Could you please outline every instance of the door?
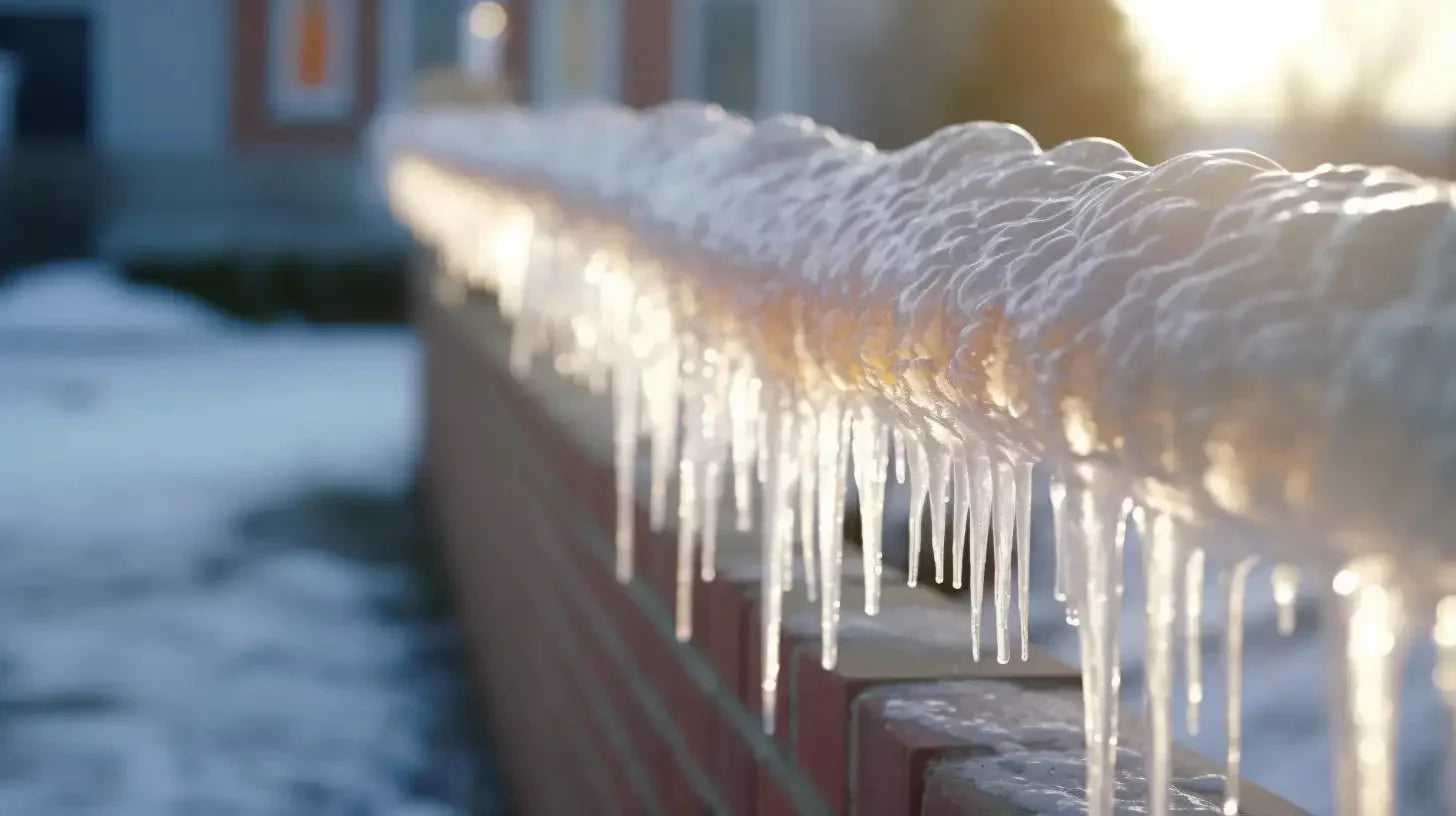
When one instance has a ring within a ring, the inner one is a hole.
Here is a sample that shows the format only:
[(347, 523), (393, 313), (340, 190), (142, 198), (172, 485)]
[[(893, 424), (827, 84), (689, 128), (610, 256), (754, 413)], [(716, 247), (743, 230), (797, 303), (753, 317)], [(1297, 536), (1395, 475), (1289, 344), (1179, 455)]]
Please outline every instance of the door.
[(10, 53), (19, 71), (15, 92), (10, 147), (0, 159), (0, 278), (15, 268), (57, 258), (84, 257), (94, 254), (94, 228), (98, 169), (88, 151), (91, 122), (91, 20), (77, 14), (0, 14), (0, 50)]
[(88, 140), (90, 126), (90, 27), (88, 18), (77, 15), (13, 15), (0, 15), (0, 51), (8, 51), (16, 57), (20, 72), (14, 111), (14, 136), (19, 144), (45, 143), (82, 145)]

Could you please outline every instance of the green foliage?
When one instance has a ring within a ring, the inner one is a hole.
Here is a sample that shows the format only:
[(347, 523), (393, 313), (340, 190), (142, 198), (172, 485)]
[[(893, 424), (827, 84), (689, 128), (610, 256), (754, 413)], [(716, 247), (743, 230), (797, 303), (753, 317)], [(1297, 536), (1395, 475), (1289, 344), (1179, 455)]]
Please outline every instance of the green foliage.
[(1135, 156), (1147, 160), (1149, 152), (1145, 112), (1146, 93), (1139, 56), (1130, 35), (1124, 13), (1114, 0), (984, 0), (976, 16), (974, 44), (963, 52), (964, 58), (948, 79), (944, 103), (945, 123), (978, 120), (1011, 122), (1028, 130), (1046, 148), (1070, 139), (1097, 136), (1118, 140)]

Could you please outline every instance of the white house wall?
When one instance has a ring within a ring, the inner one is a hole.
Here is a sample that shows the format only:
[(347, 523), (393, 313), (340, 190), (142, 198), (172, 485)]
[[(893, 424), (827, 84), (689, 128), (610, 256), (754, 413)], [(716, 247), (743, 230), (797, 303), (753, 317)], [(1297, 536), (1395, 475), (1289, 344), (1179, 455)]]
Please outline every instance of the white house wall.
[(231, 3), (226, 0), (100, 0), (94, 3), (93, 56), (93, 112), (97, 147), (110, 152), (162, 152), (215, 153), (228, 149), (231, 96)]

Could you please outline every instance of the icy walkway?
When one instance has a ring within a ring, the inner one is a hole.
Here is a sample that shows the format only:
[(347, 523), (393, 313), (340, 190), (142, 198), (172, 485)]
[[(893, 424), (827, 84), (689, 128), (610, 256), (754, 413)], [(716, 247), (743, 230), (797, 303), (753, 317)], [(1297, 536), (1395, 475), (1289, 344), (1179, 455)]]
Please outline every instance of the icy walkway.
[(416, 446), (415, 347), (410, 334), (392, 330), (241, 330), (192, 302), (122, 287), (94, 265), (73, 264), (17, 278), (0, 290), (0, 659), (0, 813), (96, 814), (431, 814), (492, 812), (493, 786), (480, 774), (455, 635), (409, 562), (418, 533), (404, 496)]

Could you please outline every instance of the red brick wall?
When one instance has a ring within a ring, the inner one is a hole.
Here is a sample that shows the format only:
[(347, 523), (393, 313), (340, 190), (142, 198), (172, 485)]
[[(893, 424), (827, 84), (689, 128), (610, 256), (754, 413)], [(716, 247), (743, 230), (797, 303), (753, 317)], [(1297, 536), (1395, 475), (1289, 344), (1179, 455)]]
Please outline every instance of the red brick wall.
[[(760, 729), (757, 551), (751, 540), (723, 534), (717, 581), (695, 585), (693, 643), (676, 642), (671, 619), (676, 550), (666, 536), (651, 536), (639, 511), (637, 579), (625, 586), (614, 579), (612, 543), (613, 484), (610, 458), (596, 442), (609, 437), (607, 404), (549, 375), (534, 376), (525, 387), (505, 371), (503, 329), (489, 306), (441, 307), (419, 280), (415, 314), (425, 355), (426, 428), (422, 477), (433, 523), (441, 540), (477, 675), (519, 811), (528, 814), (848, 813), (880, 816), (1012, 813), (1007, 805), (972, 788), (957, 771), (991, 753), (955, 724), (986, 713), (986, 686), (1013, 687), (1037, 709), (1070, 711), (1069, 721), (1081, 723), (1077, 673), (1037, 652), (1029, 662), (970, 661), (965, 607), (924, 589), (908, 590), (887, 570), (883, 614), (871, 620), (859, 613), (858, 580), (846, 581), (839, 667), (826, 672), (818, 662), (818, 611), (797, 595), (786, 596), (777, 727), (771, 738)], [(1296, 812), (1251, 788), (1243, 812), (1270, 815)], [(1180, 776), (1207, 773), (1208, 765), (1182, 756), (1174, 770)], [(935, 725), (903, 713), (909, 704), (935, 706)], [(1138, 744), (1129, 728), (1122, 744)]]

